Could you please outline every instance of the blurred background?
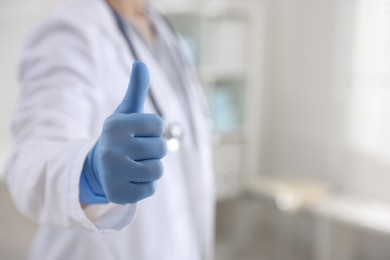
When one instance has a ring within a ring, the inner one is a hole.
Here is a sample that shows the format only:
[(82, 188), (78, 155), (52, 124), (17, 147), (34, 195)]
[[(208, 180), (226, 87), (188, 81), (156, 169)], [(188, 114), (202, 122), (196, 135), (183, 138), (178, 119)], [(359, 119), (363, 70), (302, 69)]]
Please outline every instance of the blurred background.
[[(215, 169), (217, 184), (216, 260), (250, 259), (279, 260), (381, 260), (390, 259), (390, 116), (390, 1), (386, 0), (152, 0), (156, 7), (161, 10), (181, 33), (190, 48), (209, 101), (215, 132)], [(62, 0), (0, 0), (0, 162), (2, 171), (11, 144), (9, 123), (18, 91), (16, 66), (22, 38), (33, 23), (57, 5)], [(35, 226), (15, 210), (3, 182), (0, 182), (0, 259), (25, 259)]]

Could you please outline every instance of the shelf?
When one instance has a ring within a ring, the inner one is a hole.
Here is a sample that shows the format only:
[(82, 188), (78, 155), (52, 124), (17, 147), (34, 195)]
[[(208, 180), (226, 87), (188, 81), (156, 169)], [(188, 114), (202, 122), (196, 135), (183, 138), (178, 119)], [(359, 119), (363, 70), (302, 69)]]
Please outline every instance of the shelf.
[[(216, 132), (214, 143), (214, 151), (217, 192), (218, 199), (222, 200), (236, 196), (241, 191), (243, 179), (256, 171), (257, 164), (253, 162), (252, 158), (258, 158), (258, 140), (252, 136), (252, 142), (246, 141), (246, 134), (250, 132), (261, 133), (257, 129), (259, 124), (247, 122), (248, 118), (244, 116), (253, 111), (260, 111), (259, 104), (251, 99), (246, 98), (251, 95), (257, 95), (258, 91), (257, 86), (261, 85), (259, 77), (254, 75), (260, 74), (253, 69), (257, 64), (255, 54), (259, 52), (260, 44), (263, 37), (259, 37), (258, 31), (261, 26), (259, 16), (263, 14), (261, 10), (262, 3), (256, 0), (237, 0), (233, 1), (223, 0), (151, 0), (152, 4), (168, 18), (175, 28), (185, 39), (197, 66), (199, 78), (205, 88), (210, 106), (210, 111), (214, 120)], [(250, 106), (251, 111), (247, 111)]]
[(202, 0), (157, 0), (152, 0), (153, 5), (166, 15), (177, 15), (194, 14), (199, 15), (210, 18), (217, 18), (223, 16), (247, 16), (248, 11), (250, 11), (252, 5), (257, 1), (244, 1), (208, 0), (200, 1)]
[(185, 0), (177, 1), (163, 0), (159, 0), (161, 1), (151, 1), (156, 8), (163, 13), (168, 16), (173, 15), (186, 15), (197, 14), (197, 15), (201, 14), (201, 12), (203, 4), (198, 1)]
[(223, 68), (219, 66), (215, 65), (203, 65), (198, 68), (199, 74), (200, 77), (203, 82), (208, 83), (212, 83), (222, 81), (244, 81), (247, 77), (247, 75), (246, 70), (244, 66), (239, 66), (227, 68)]
[(216, 145), (231, 143), (242, 143), (245, 141), (245, 137), (243, 133), (241, 134), (240, 135), (238, 130), (237, 132), (226, 134), (228, 133), (223, 134), (215, 133), (213, 137), (213, 143)]

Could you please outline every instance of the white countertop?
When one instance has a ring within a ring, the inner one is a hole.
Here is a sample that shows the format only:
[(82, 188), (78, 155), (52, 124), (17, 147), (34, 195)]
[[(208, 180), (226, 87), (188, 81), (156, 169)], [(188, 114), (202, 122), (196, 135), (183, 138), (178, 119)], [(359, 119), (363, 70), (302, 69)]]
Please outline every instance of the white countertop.
[(338, 195), (330, 195), (327, 199), (323, 200), (311, 208), (313, 213), (325, 218), (332, 220), (344, 222), (350, 224), (373, 231), (384, 233), (390, 235), (390, 204), (389, 202), (361, 197), (352, 195), (342, 194)]

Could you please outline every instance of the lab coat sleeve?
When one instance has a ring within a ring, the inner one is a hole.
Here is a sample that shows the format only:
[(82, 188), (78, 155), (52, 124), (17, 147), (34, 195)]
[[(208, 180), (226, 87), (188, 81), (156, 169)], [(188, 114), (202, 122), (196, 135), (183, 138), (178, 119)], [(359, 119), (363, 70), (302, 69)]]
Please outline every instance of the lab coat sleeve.
[(12, 124), (12, 130), (14, 137), (14, 147), (9, 159), (6, 171), (6, 180), (13, 199), (20, 211), (39, 223), (100, 232), (122, 229), (130, 223), (135, 215), (136, 205), (119, 205), (109, 204), (88, 206), (86, 210), (82, 209), (79, 200), (79, 181), (85, 157), (95, 142), (100, 129), (96, 129), (96, 114), (103, 99), (99, 99), (99, 83), (96, 79), (98, 56), (94, 41), (95, 29), (86, 22), (79, 24), (64, 19), (52, 18), (37, 26), (28, 39), (22, 54), (20, 64), (20, 75), (21, 91)]

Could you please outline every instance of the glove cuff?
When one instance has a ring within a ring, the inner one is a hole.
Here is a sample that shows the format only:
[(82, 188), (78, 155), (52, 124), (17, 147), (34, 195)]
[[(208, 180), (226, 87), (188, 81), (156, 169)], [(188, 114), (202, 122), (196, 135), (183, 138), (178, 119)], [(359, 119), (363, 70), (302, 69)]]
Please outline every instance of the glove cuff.
[(84, 204), (103, 204), (109, 202), (99, 181), (97, 173), (94, 166), (94, 156), (96, 148), (97, 142), (88, 154), (83, 167), (80, 178), (80, 195), (79, 193), (80, 202)]

